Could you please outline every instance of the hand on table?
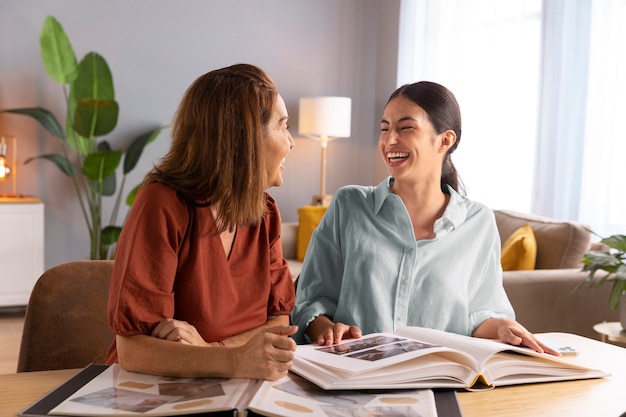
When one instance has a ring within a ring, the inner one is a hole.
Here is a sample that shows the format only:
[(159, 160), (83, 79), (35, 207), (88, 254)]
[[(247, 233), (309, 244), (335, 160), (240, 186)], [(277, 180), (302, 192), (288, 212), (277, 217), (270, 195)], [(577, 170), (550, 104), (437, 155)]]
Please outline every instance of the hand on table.
[(267, 329), (258, 333), (245, 344), (231, 349), (234, 355), (233, 360), (236, 377), (257, 379), (276, 380), (286, 375), (291, 367), (296, 348), (296, 343), (290, 336), (294, 334), (297, 330), (297, 326), (280, 326)]

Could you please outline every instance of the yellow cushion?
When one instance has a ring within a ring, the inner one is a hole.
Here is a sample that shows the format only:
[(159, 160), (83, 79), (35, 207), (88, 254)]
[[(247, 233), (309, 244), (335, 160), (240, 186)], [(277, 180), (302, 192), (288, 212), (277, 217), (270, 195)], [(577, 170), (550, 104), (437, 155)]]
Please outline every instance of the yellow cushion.
[(535, 269), (536, 256), (537, 252), (537, 245), (534, 233), (529, 223), (514, 231), (504, 244), (502, 248), (501, 259), (502, 267), (504, 271), (517, 270), (531, 270)]
[(321, 220), (328, 206), (303, 206), (297, 210), (299, 217), (299, 223), (297, 237), (296, 256), (298, 261), (302, 262), (304, 258), (308, 245), (309, 241), (314, 230)]

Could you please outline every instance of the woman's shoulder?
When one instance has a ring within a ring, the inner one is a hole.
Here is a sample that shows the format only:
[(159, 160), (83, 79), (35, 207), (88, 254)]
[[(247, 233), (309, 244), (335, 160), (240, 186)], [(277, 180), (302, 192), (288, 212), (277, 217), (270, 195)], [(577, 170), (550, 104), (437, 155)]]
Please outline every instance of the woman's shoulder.
[(342, 198), (360, 198), (367, 199), (374, 191), (375, 187), (371, 186), (355, 185), (346, 185), (339, 188), (335, 194), (335, 198), (339, 199)]
[(154, 182), (150, 183), (142, 184), (137, 193), (133, 206), (138, 205), (146, 206), (154, 208), (163, 208), (169, 210), (185, 209), (186, 211), (187, 204), (186, 200), (179, 194), (175, 188), (160, 182)]
[(495, 217), (492, 209), (483, 203), (472, 199), (465, 195), (460, 194), (449, 188), (452, 203), (463, 212), (466, 219), (471, 219), (491, 222), (495, 222)]

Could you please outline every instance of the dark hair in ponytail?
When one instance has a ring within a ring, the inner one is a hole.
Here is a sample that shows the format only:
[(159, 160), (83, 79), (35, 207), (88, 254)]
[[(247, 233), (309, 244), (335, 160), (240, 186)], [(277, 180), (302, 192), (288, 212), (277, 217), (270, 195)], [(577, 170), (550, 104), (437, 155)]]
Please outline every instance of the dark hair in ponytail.
[(407, 98), (424, 109), (436, 132), (439, 134), (447, 130), (451, 130), (455, 132), (456, 136), (456, 141), (448, 150), (443, 162), (441, 182), (441, 188), (443, 192), (447, 192), (446, 184), (450, 185), (454, 190), (465, 195), (465, 189), (454, 165), (451, 159), (451, 154), (455, 151), (459, 144), (461, 139), (461, 116), (459, 104), (452, 92), (442, 85), (433, 82), (425, 81), (421, 81), (416, 83), (403, 85), (393, 92), (388, 101), (389, 102), (394, 98), (400, 96)]

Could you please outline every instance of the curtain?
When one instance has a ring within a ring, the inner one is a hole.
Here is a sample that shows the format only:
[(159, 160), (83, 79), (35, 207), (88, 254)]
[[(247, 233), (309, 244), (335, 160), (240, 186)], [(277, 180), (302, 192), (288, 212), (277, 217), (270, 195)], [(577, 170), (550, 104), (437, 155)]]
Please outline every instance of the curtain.
[(585, 134), (591, 10), (591, 0), (548, 0), (543, 2), (542, 23), (542, 57), (539, 114), (536, 161), (537, 165), (534, 175), (533, 196), (531, 211), (535, 213), (558, 219), (577, 220), (581, 193), (583, 157)]
[(528, 213), (531, 201), (537, 126), (537, 108), (540, 60), (541, 0), (508, 0), (504, 1), (484, 0), (404, 0), (401, 4), (398, 63), (398, 85), (423, 80), (439, 82), (450, 89), (460, 103), (463, 122), (461, 141), (452, 158), (471, 198), (498, 209), (512, 209)]
[(583, 157), (581, 197), (579, 203), (579, 220), (590, 226), (593, 231), (604, 237), (614, 234), (626, 234), (626, 187), (624, 183), (624, 157), (626, 157), (626, 133), (623, 127), (623, 121), (626, 117), (626, 6), (622, 0), (593, 1), (592, 7), (589, 80), (588, 97), (586, 109), (587, 119)]

